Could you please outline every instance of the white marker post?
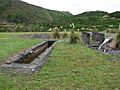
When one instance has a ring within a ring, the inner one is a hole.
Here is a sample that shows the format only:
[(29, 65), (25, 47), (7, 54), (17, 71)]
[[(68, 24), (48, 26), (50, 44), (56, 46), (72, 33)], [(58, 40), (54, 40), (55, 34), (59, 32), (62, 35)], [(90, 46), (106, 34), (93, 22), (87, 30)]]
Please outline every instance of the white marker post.
[(75, 29), (75, 27), (74, 23), (70, 24), (72, 25), (73, 29)]

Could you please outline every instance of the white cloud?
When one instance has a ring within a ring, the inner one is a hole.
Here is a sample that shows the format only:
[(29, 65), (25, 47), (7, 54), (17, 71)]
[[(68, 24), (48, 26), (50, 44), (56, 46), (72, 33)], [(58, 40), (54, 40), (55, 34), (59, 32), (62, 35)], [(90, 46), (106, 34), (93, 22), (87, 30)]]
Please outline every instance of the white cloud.
[(22, 0), (31, 4), (32, 4), (46, 8), (54, 10), (65, 11), (69, 11), (74, 14), (78, 14), (83, 12), (86, 11), (90, 11), (101, 10), (109, 12), (120, 11), (120, 0)]

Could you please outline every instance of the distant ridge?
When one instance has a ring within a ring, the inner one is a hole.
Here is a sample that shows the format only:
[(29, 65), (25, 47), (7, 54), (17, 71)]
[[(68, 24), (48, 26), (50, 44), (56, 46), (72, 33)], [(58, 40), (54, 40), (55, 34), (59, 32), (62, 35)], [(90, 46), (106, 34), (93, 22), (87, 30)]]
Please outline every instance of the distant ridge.
[(110, 13), (103, 11), (86, 11), (88, 12), (84, 12), (80, 14), (75, 15), (71, 17), (65, 18), (61, 20), (59, 21), (61, 22), (56, 21), (55, 24), (60, 26), (61, 25), (64, 27), (68, 28), (70, 27), (69, 25), (70, 23), (74, 23), (76, 28), (80, 29), (83, 28), (93, 28), (93, 30), (95, 25), (97, 29), (98, 27), (100, 30), (104, 30), (105, 28), (109, 28), (110, 25), (113, 25), (112, 29), (113, 28), (118, 28), (118, 26), (120, 22), (120, 11), (115, 11), (117, 12)]
[(99, 29), (102, 30), (106, 29), (104, 28), (109, 28), (110, 25), (114, 27), (111, 28), (118, 28), (118, 26), (120, 22), (120, 11), (115, 11), (117, 12), (110, 13), (103, 11), (89, 11), (81, 13), (82, 14), (73, 15), (67, 11), (59, 11), (46, 9), (42, 7), (37, 6), (30, 4), (27, 3), (19, 0), (0, 0), (0, 23), (29, 23), (40, 23), (44, 26), (48, 28), (54, 27), (58, 26), (57, 27), (63, 26), (65, 28), (70, 28), (70, 24), (73, 23), (75, 24), (75, 28), (77, 29), (86, 28), (94, 28), (94, 26)]
[(27, 3), (19, 0), (0, 0), (0, 22), (6, 22), (21, 23), (36, 23), (47, 22), (51, 22), (55, 20), (62, 19), (62, 18), (72, 16), (72, 14), (68, 12), (63, 12), (52, 10), (47, 9), (33, 5)]

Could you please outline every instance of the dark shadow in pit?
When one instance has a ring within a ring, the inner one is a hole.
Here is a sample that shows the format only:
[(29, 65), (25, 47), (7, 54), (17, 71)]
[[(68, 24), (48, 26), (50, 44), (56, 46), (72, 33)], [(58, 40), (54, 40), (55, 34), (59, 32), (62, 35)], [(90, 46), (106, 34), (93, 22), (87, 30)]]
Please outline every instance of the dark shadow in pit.
[(36, 58), (40, 55), (48, 48), (53, 45), (55, 41), (49, 41), (45, 42), (35, 47), (29, 51), (24, 54), (21, 54), (19, 58), (12, 63), (26, 64), (29, 64)]

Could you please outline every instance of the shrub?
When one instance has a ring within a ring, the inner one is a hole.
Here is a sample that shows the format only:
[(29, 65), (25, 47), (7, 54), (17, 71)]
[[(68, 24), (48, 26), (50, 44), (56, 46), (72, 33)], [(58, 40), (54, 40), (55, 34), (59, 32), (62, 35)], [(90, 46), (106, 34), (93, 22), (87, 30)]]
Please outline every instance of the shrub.
[(118, 29), (109, 29), (105, 32), (109, 33), (113, 33), (114, 34), (118, 32)]
[(120, 50), (120, 33), (119, 31), (116, 37), (117, 41), (117, 45)]
[(77, 34), (73, 31), (71, 31), (70, 39), (70, 43), (73, 44), (75, 44), (80, 40)]
[(55, 30), (53, 34), (53, 38), (55, 39), (59, 39), (60, 37), (59, 30)]
[(64, 32), (62, 38), (67, 38), (68, 36), (67, 32)]

